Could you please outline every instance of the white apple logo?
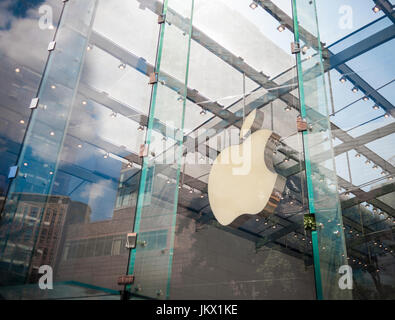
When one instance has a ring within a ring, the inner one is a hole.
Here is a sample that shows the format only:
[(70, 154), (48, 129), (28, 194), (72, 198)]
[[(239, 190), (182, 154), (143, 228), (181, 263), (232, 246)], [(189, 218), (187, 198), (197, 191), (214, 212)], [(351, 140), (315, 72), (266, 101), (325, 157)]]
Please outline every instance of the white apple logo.
[(274, 140), (278, 140), (280, 138), (270, 130), (262, 129), (248, 135), (256, 117), (256, 110), (253, 110), (246, 118), (240, 131), (240, 138), (243, 142), (238, 145), (233, 145), (226, 148), (221, 152), (215, 160), (211, 169), (208, 181), (208, 193), (210, 205), (214, 215), (219, 223), (225, 226), (230, 225), (237, 227), (252, 217), (249, 215), (258, 214), (266, 215), (273, 212), (277, 206), (280, 200), (282, 192), (285, 186), (286, 179), (275, 172), (273, 166), (273, 153), (275, 146)]

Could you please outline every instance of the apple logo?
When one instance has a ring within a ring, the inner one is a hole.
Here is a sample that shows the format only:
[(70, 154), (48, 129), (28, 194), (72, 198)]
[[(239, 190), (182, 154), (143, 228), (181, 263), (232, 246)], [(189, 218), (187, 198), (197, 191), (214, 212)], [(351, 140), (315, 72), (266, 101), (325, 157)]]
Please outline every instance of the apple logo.
[[(236, 227), (240, 226), (254, 215), (267, 216), (273, 212), (280, 201), (282, 192), (285, 186), (286, 179), (275, 172), (273, 165), (273, 152), (275, 148), (275, 140), (279, 139), (278, 135), (267, 129), (261, 129), (251, 133), (251, 127), (257, 127), (256, 110), (254, 109), (245, 119), (240, 132), (240, 144), (227, 147), (218, 155), (213, 164), (208, 179), (208, 195), (211, 208), (215, 217), (220, 224), (225, 226), (230, 225)], [(257, 119), (262, 123), (263, 119)]]

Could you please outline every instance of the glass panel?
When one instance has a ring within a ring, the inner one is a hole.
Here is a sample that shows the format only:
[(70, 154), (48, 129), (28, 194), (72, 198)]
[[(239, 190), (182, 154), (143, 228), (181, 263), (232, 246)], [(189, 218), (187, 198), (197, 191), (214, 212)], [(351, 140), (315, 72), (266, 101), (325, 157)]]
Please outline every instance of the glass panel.
[[(149, 116), (145, 148), (147, 153), (144, 158), (141, 176), (136, 214), (135, 232), (138, 232), (138, 247), (132, 251), (129, 272), (136, 277), (136, 281), (131, 290), (143, 296), (163, 299), (169, 296), (170, 281), (173, 258), (174, 235), (177, 209), (179, 181), (184, 133), (184, 125), (189, 67), (189, 57), (192, 28), (192, 21), (194, 1), (168, 0), (164, 1), (162, 14), (166, 21), (161, 26), (156, 65), (155, 69), (157, 82), (153, 84), (152, 101)], [(177, 26), (171, 22), (179, 17), (183, 17), (183, 23)], [(159, 130), (165, 125), (166, 131)]]
[[(43, 248), (40, 258), (33, 250), (38, 250), (36, 241), (43, 225), (42, 218), (46, 213), (49, 203), (47, 196), (53, 188), (54, 175), (58, 167), (58, 161), (61, 147), (65, 138), (65, 131), (69, 121), (71, 109), (74, 100), (88, 37), (95, 8), (96, 1), (76, 2), (72, 0), (65, 8), (56, 38), (56, 48), (51, 54), (43, 77), (38, 96), (39, 100), (38, 106), (33, 112), (18, 162), (19, 169), (17, 177), (11, 183), (2, 218), (0, 255), (2, 263), (1, 274), (5, 284), (8, 280), (12, 283), (23, 282), (34, 276), (31, 271), (33, 267), (37, 267), (36, 263), (47, 261), (51, 263), (51, 259), (55, 259), (56, 242), (51, 242), (52, 248)], [(28, 201), (33, 204), (29, 217), (18, 216), (18, 207), (23, 205)], [(63, 223), (65, 210), (52, 221), (52, 226)], [(14, 277), (8, 276), (10, 271)]]
[[(348, 290), (342, 290), (339, 286), (339, 268), (347, 263), (347, 257), (344, 237), (342, 229), (343, 224), (340, 204), (337, 191), (338, 190), (331, 131), (322, 56), (322, 51), (319, 36), (315, 1), (305, 0), (293, 0), (295, 42), (303, 41), (300, 46), (307, 45), (311, 50), (315, 50), (310, 59), (302, 61), (300, 52), (297, 55), (298, 73), (301, 107), (301, 115), (309, 125), (309, 129), (303, 132), (306, 171), (310, 213), (315, 215), (317, 231), (312, 231), (313, 235), (317, 235), (317, 243), (314, 243), (314, 249), (317, 295), (318, 299), (349, 299), (352, 293)], [(303, 30), (302, 35), (299, 30)]]

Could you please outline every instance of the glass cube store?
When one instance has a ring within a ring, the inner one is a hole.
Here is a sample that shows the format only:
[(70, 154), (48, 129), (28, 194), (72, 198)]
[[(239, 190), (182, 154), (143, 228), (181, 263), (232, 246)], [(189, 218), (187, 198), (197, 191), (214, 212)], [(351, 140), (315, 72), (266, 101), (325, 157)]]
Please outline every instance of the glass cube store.
[[(395, 154), (394, 150), (395, 112), (395, 13), (393, 0), (354, 0), (350, 1), (290, 0), (4, 0), (0, 2), (0, 291), (1, 299), (120, 299), (120, 291), (126, 289), (131, 299), (395, 299), (394, 231), (395, 225)], [(43, 265), (52, 269), (53, 289), (42, 290), (39, 286)], [(119, 276), (134, 275), (133, 284), (118, 285)], [(127, 235), (135, 232), (135, 246), (127, 247)], [(250, 166), (246, 172), (235, 174), (245, 162)], [(222, 165), (219, 160), (228, 157), (228, 162)]]

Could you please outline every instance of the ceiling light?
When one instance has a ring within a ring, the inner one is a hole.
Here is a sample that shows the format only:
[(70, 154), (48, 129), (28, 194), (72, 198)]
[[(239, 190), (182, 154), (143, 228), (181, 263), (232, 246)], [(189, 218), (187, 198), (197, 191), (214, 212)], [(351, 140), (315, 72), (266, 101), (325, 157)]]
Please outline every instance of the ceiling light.
[(357, 92), (360, 90), (356, 87), (353, 87), (352, 90), (352, 92), (356, 93)]
[(378, 168), (377, 164), (376, 166), (375, 164), (372, 168), (375, 170), (379, 169)]
[(82, 145), (80, 144), (79, 143), (77, 147), (79, 148), (82, 148)]
[(109, 157), (109, 153), (106, 153), (106, 155), (105, 153), (103, 157), (106, 159)]
[(20, 73), (21, 69), (20, 71), (20, 68), (16, 68), (15, 71), (16, 73)]
[(112, 112), (110, 116), (112, 118), (116, 118), (117, 117), (117, 113), (113, 112)]
[(51, 136), (54, 136), (55, 134), (52, 130), (50, 133)]
[(127, 163), (127, 168), (131, 168), (132, 167), (132, 163), (130, 162)]
[(345, 78), (344, 76), (339, 79), (339, 80), (341, 83), (345, 83), (347, 81), (346, 76)]
[(385, 114), (384, 115), (385, 118), (389, 118), (389, 114), (387, 113)]
[(289, 106), (287, 106), (283, 109), (288, 112), (289, 111), (291, 111), (291, 107)]
[(26, 122), (23, 120), (18, 121), (22, 124), (24, 124)]
[(137, 130), (140, 131), (144, 131), (144, 126), (142, 125), (140, 125)]
[(254, 1), (249, 5), (251, 9), (256, 9), (258, 6), (258, 4)]
[(202, 110), (200, 112), (201, 115), (206, 115), (207, 113), (207, 111), (206, 110), (202, 108)]
[(56, 85), (51, 85), (51, 89), (56, 89)]
[(302, 48), (302, 53), (304, 54), (308, 51), (309, 47), (306, 45), (305, 44)]
[(204, 197), (203, 193), (200, 197), (201, 198), (203, 199)]
[(126, 64), (122, 63), (117, 67), (121, 70), (122, 70), (126, 69)]
[(377, 105), (374, 105), (372, 108), (375, 110), (379, 110), (381, 108)]
[(369, 97), (365, 96), (363, 98), (364, 101), (368, 101), (369, 99)]
[(279, 32), (283, 32), (285, 30), (285, 26), (286, 25), (282, 24), (278, 26), (277, 29)]
[(361, 156), (358, 152), (355, 156), (356, 158), (360, 158)]
[(374, 13), (376, 13), (380, 11), (381, 10), (380, 7), (378, 7), (377, 5), (372, 8), (372, 9)]
[(82, 101), (82, 105), (87, 105), (87, 103), (84, 99), (84, 101)]
[(90, 45), (87, 46), (87, 51), (88, 51), (92, 50), (92, 46)]
[(371, 162), (368, 158), (365, 162), (365, 164), (370, 164)]

